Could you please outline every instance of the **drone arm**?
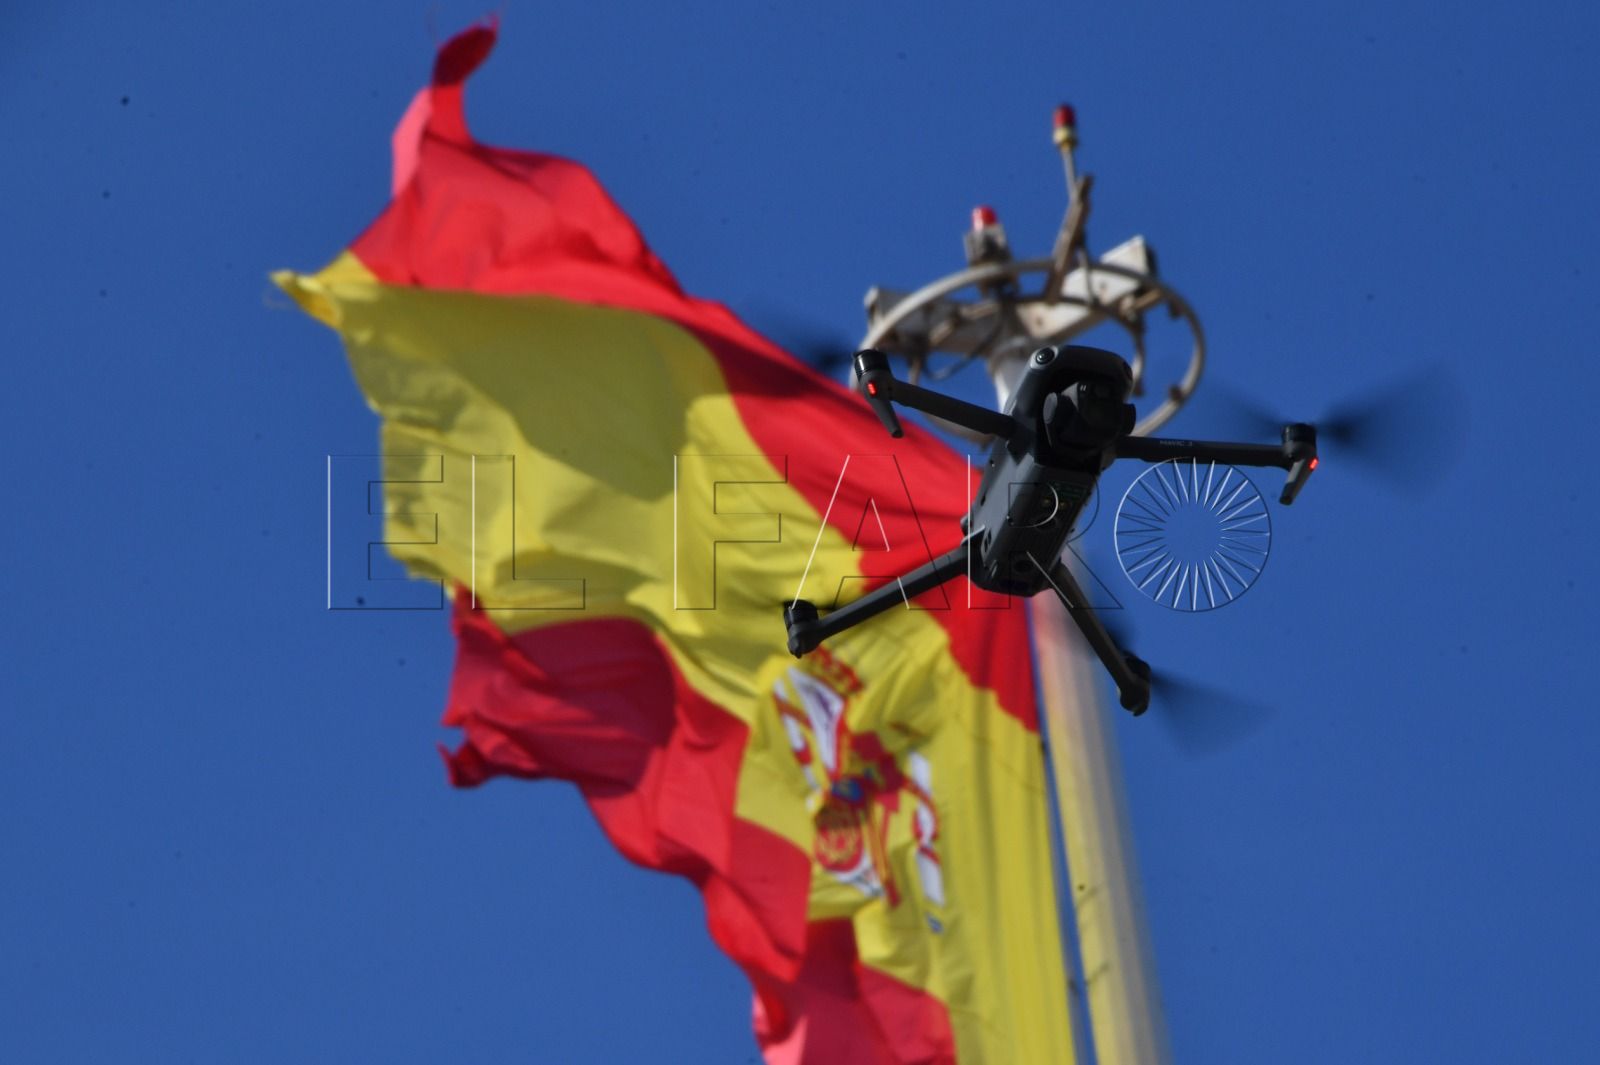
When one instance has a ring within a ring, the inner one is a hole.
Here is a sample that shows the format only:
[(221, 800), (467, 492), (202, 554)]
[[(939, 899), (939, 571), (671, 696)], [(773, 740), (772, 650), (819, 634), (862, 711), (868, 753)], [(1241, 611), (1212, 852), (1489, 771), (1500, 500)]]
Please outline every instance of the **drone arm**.
[(1309, 425), (1296, 423), (1284, 427), (1282, 444), (1274, 445), (1195, 441), (1153, 437), (1126, 436), (1116, 443), (1115, 451), (1118, 458), (1133, 458), (1155, 464), (1177, 458), (1219, 462), (1237, 466), (1277, 467), (1288, 471), (1279, 502), (1284, 505), (1291, 505), (1318, 464), (1315, 428)]
[(969, 547), (965, 543), (889, 584), (880, 587), (848, 605), (820, 617), (813, 603), (798, 599), (784, 605), (784, 617), (788, 632), (788, 648), (798, 658), (814, 649), (824, 641), (902, 603), (907, 609), (916, 597), (966, 572)]
[(879, 351), (870, 349), (858, 352), (853, 363), (859, 388), (879, 419), (892, 436), (899, 437), (904, 434), (893, 408), (895, 402), (986, 435), (1009, 437), (1016, 431), (1016, 422), (1011, 416), (896, 379), (889, 367), (887, 355)]
[(1047, 578), (1064, 606), (1117, 685), (1121, 705), (1137, 716), (1147, 709), (1150, 696), (1150, 683), (1148, 677), (1136, 672), (1126, 656), (1121, 652), (1093, 609), (1067, 566), (1058, 559), (1046, 571)]
[(1194, 441), (1165, 438), (1127, 436), (1116, 443), (1117, 458), (1136, 458), (1153, 464), (1175, 459), (1196, 459), (1202, 461), (1214, 461), (1230, 465), (1289, 468), (1291, 464), (1282, 446)]

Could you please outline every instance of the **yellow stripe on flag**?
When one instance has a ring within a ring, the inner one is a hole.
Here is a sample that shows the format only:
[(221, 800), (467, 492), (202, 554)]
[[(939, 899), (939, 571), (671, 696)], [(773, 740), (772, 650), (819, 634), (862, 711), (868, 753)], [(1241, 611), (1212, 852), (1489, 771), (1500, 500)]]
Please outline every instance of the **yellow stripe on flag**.
[[(536, 295), (497, 296), (384, 284), (348, 253), (318, 275), (275, 278), (307, 312), (341, 332), (357, 381), (382, 420), (387, 538), (411, 572), (459, 585), (509, 635), (601, 616), (633, 619), (655, 633), (692, 689), (744, 722), (750, 731), (739, 771), (736, 813), (813, 854), (811, 917), (852, 919), (862, 963), (939, 999), (949, 1011), (960, 1063), (1072, 1061), (1039, 738), (958, 666), (933, 611), (902, 609), (829, 642), (824, 654), (798, 663), (786, 653), (780, 610), (805, 572), (808, 588), (860, 594), (863, 552), (789, 483), (798, 463), (844, 464), (823, 439), (813, 454), (767, 455), (746, 427), (715, 357), (693, 333), (657, 315)], [(836, 750), (839, 735), (851, 737), (849, 757)]]

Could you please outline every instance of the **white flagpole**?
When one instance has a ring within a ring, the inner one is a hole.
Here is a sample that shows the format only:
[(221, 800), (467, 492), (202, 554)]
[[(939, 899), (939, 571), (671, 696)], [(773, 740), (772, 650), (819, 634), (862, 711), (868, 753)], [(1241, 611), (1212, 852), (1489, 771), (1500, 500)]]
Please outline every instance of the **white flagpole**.
[[(1029, 605), (1042, 708), (1070, 883), (1066, 894), (1075, 920), (1090, 1034), (1095, 1065), (1169, 1065), (1170, 1055), (1144, 915), (1113, 727), (1115, 710), (1105, 697), (1103, 672), (1068, 613), (1052, 595), (1037, 595)], [(1204, 339), (1194, 312), (1176, 292), (1156, 278), (1149, 248), (1138, 236), (1094, 260), (1085, 251), (1084, 232), (1091, 178), (1078, 173), (1072, 155), (1078, 140), (1072, 107), (1056, 108), (1054, 140), (1062, 155), (1070, 201), (1050, 259), (1014, 261), (993, 209), (977, 207), (966, 243), (968, 267), (906, 294), (874, 287), (866, 294), (869, 326), (860, 348), (887, 346), (914, 358), (934, 349), (986, 357), (1000, 410), (1004, 410), (1034, 348), (1014, 341), (1027, 337), (1060, 342), (1110, 319), (1107, 308), (1140, 321), (1145, 310), (1163, 305), (1189, 325), (1195, 341), (1186, 371), (1134, 430), (1145, 434), (1160, 426), (1182, 406), (1199, 381), (1205, 355)], [(1006, 344), (994, 344), (1001, 333), (962, 303), (952, 294), (972, 286), (987, 290), (999, 305), (992, 313), (1012, 316)], [(1018, 300), (1003, 294), (1003, 286), (1025, 273), (1045, 272), (1044, 296)], [(1134, 370), (1143, 367), (1142, 330), (1134, 330)]]
[[(1069, 882), (1067, 895), (1075, 921), (1095, 1062), (1099, 1065), (1168, 1065), (1170, 1055), (1147, 931), (1111, 716), (1116, 711), (1105, 697), (1102, 671), (1068, 614), (1054, 596), (1038, 595), (1029, 604), (1045, 731), (1055, 784), (1055, 801), (1064, 841)], [(1024, 368), (1025, 354), (989, 363), (1002, 410)]]

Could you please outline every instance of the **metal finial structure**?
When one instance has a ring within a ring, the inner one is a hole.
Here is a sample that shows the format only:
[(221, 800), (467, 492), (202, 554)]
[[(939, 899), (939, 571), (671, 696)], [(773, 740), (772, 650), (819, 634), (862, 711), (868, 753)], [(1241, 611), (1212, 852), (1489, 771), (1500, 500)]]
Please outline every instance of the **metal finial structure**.
[[(1002, 224), (990, 207), (974, 209), (972, 230), (965, 237), (968, 266), (910, 292), (873, 286), (865, 300), (869, 325), (859, 347), (879, 349), (908, 359), (912, 381), (919, 379), (931, 353), (946, 353), (964, 360), (982, 358), (996, 377), (998, 365), (1022, 358), (1041, 345), (1064, 343), (1104, 323), (1120, 325), (1130, 337), (1135, 397), (1148, 394), (1145, 316), (1161, 307), (1188, 326), (1193, 341), (1183, 371), (1164, 390), (1162, 402), (1138, 421), (1134, 433), (1144, 436), (1168, 422), (1198, 386), (1205, 362), (1205, 339), (1197, 316), (1183, 296), (1157, 276), (1154, 250), (1138, 235), (1095, 258), (1087, 251), (1086, 234), (1093, 175), (1078, 175), (1073, 155), (1078, 141), (1072, 109), (1057, 108), (1056, 139), (1067, 175), (1068, 207), (1049, 258), (1014, 259)], [(974, 295), (957, 298), (966, 289)]]
[[(1131, 339), (1134, 396), (1148, 394), (1145, 316), (1161, 308), (1188, 325), (1193, 343), (1182, 372), (1163, 389), (1160, 403), (1138, 420), (1133, 433), (1145, 436), (1170, 420), (1193, 393), (1205, 365), (1205, 342), (1198, 318), (1184, 298), (1157, 276), (1154, 252), (1138, 235), (1095, 258), (1088, 250), (1086, 232), (1093, 178), (1076, 169), (1077, 126), (1073, 109), (1064, 105), (1055, 111), (1054, 140), (1063, 160), (1069, 203), (1049, 257), (1016, 259), (995, 211), (984, 206), (973, 211), (972, 228), (965, 236), (967, 267), (907, 293), (874, 286), (865, 296), (869, 327), (860, 345), (906, 358), (913, 382), (923, 375), (934, 352), (953, 355), (961, 362), (984, 359), (1004, 410), (1032, 352), (1045, 345), (1062, 344), (1104, 323), (1120, 325)], [(1164, 1065), (1170, 1058), (1145, 924), (1109, 705), (1087, 646), (1069, 635), (1076, 627), (1058, 601), (1045, 595), (1030, 600), (1039, 684), (1064, 842), (1094, 1059), (1101, 1065)], [(976, 441), (976, 433), (947, 423), (949, 430)]]

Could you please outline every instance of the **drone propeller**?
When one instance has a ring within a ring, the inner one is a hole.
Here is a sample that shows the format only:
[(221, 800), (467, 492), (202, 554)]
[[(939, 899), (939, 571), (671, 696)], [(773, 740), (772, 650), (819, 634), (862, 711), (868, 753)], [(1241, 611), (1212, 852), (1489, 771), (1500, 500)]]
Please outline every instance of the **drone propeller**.
[[(1152, 668), (1149, 677), (1151, 688), (1150, 715), (1159, 720), (1177, 746), (1192, 757), (1217, 753), (1244, 739), (1265, 724), (1272, 712), (1269, 706), (1241, 698), (1231, 692), (1185, 677)], [(1120, 648), (1127, 652), (1130, 646), (1132, 630), (1125, 618), (1117, 617), (1123, 611), (1110, 611), (1102, 614), (1102, 621)]]
[(817, 319), (772, 306), (754, 305), (739, 308), (739, 316), (752, 328), (807, 365), (829, 376), (835, 376), (851, 362), (856, 350), (851, 338), (826, 326)]
[[(1430, 366), (1331, 407), (1323, 418), (1314, 420), (1322, 453), (1336, 464), (1345, 459), (1394, 486), (1411, 490), (1428, 489), (1447, 471), (1459, 449), (1462, 428), (1462, 393), (1452, 372), (1439, 366)], [(1263, 404), (1226, 382), (1212, 381), (1197, 392), (1196, 410), (1210, 413), (1221, 424), (1220, 431), (1255, 438), (1277, 436), (1289, 419), (1274, 414)]]
[[(831, 328), (816, 318), (769, 305), (754, 304), (738, 306), (738, 315), (745, 323), (806, 364), (829, 376), (837, 376), (841, 369), (850, 364), (858, 349), (843, 332)], [(974, 361), (973, 356), (934, 351), (913, 356), (904, 351), (896, 351), (908, 361), (908, 382), (915, 384), (923, 380), (937, 382), (946, 380)], [(1012, 343), (1025, 348), (1025, 353), (1038, 346), (1037, 342), (1026, 336), (1012, 338)], [(956, 429), (950, 429), (960, 435), (968, 435)]]
[(1190, 755), (1205, 755), (1219, 752), (1244, 739), (1265, 724), (1271, 713), (1270, 707), (1242, 699), (1234, 694), (1190, 679), (1152, 671), (1152, 708), (1176, 745)]

